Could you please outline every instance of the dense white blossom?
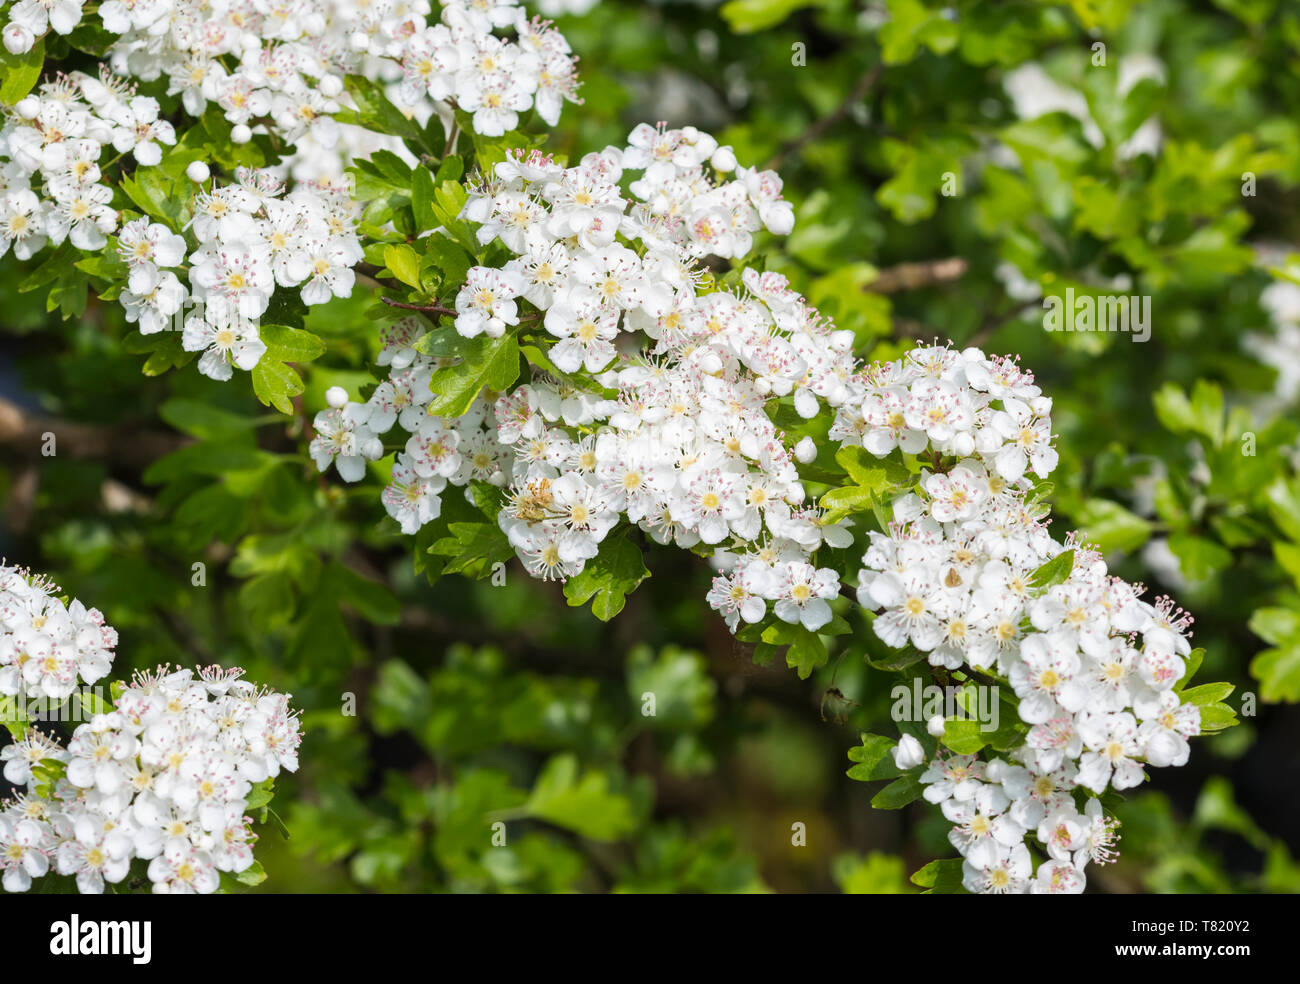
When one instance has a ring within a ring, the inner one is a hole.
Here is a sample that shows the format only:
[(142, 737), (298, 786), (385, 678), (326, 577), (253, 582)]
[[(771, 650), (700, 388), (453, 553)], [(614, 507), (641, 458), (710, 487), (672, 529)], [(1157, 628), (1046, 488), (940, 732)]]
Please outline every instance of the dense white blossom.
[[(160, 667), (155, 673), (139, 674), (85, 723), (78, 725), (66, 745), (28, 725), (22, 737), (0, 750), (4, 778), (22, 792), (0, 806), (0, 868), (5, 891), (23, 892), (47, 872), (73, 876), (81, 893), (98, 893), (125, 878), (133, 860), (140, 859), (154, 892), (209, 893), (218, 889), (220, 872), (241, 873), (254, 862), (249, 800), (256, 786), (297, 767), (301, 728), (286, 696), (242, 680), (243, 670), (212, 666), (196, 671)], [(98, 611), (56, 598), (57, 587), (18, 568), (0, 566), (0, 694), (52, 701), (75, 700), (74, 689), (101, 679), (110, 670), (117, 635)], [(92, 702), (104, 698), (87, 692)]]

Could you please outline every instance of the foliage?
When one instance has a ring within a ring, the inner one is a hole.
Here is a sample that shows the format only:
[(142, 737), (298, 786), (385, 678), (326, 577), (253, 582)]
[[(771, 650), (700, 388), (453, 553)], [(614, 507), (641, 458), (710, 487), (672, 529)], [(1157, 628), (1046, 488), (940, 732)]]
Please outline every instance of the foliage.
[[(1181, 698), (1202, 708), (1203, 737), (1187, 768), (1153, 774), (1153, 789), (1108, 806), (1123, 822), (1123, 858), (1093, 888), (1160, 891), (1296, 891), (1289, 786), (1300, 676), (1300, 477), (1294, 375), (1298, 306), (1278, 289), (1300, 284), (1295, 205), (1300, 156), (1294, 77), (1300, 18), (1283, 4), (961, 2), (644, 4), (607, 1), (558, 25), (579, 57), (584, 100), (549, 129), (535, 116), (503, 136), (482, 136), (462, 109), (455, 140), (408, 117), (362, 75), (345, 80), (355, 106), (340, 117), (404, 143), (350, 163), (364, 254), (353, 293), (311, 307), (278, 290), (259, 326), (267, 351), (250, 374), (224, 384), (199, 375), (178, 333), (140, 334), (114, 302), (124, 277), (112, 251), (88, 258), (68, 244), (25, 261), (6, 254), (1, 289), (24, 413), (57, 415), (58, 454), (42, 458), (30, 428), (5, 441), (6, 550), (98, 605), (123, 632), (128, 666), (220, 661), (292, 694), (304, 714), (303, 770), (276, 785), (289, 840), (271, 834), (258, 849), (271, 889), (346, 891), (751, 891), (840, 887), (844, 892), (960, 891), (961, 870), (914, 773), (894, 767), (890, 691), (897, 682), (950, 682), (915, 652), (889, 650), (874, 633), (871, 613), (841, 597), (826, 627), (791, 626), (772, 616), (730, 638), (704, 603), (709, 564), (620, 527), (563, 587), (528, 579), (498, 523), (502, 493), (484, 483), (452, 496), (411, 541), (385, 513), (377, 494), (391, 479), (391, 446), (356, 486), (318, 477), (307, 447), (331, 386), (367, 398), (382, 381), (376, 328), (405, 314), (379, 299), (427, 308), (450, 304), (471, 267), (504, 263), (501, 243), (481, 244), (462, 212), (476, 170), (538, 145), (574, 163), (648, 119), (711, 129), (742, 163), (778, 167), (796, 218), (788, 238), (760, 232), (746, 265), (779, 273), (852, 337), (862, 361), (892, 360), (931, 336), (1017, 354), (1049, 396), (1061, 462), (1037, 494), (1126, 578), (1156, 583), (1194, 614), (1200, 670)], [(156, 168), (119, 163), (112, 208), (183, 234), (193, 214), (177, 188), (196, 159), (229, 178), (237, 165), (275, 165), (286, 149), (262, 137), (237, 145), (220, 111), (188, 119), (162, 83), (146, 83), (178, 130)], [(790, 445), (810, 436), (822, 451), (801, 473), (829, 523), (851, 518), (858, 540), (832, 563), (855, 578), (867, 530), (885, 527), (891, 498), (918, 481), (923, 461), (832, 450), (825, 415), (805, 421), (787, 403), (774, 414)], [(559, 376), (540, 325), (464, 340), (436, 313), (422, 353), (443, 362), (431, 381), (435, 412), (451, 417), (539, 372)], [(1149, 297), (1151, 335), (1044, 331), (1042, 297)], [(39, 66), (89, 67), (54, 33), (28, 55), (6, 57), (0, 101), (12, 106), (37, 83)], [(915, 737), (961, 754), (1009, 747), (1021, 734), (966, 732), (953, 720), (940, 738)], [(1036, 589), (1059, 583), (1065, 552), (1039, 570)], [(794, 823), (808, 825), (808, 848), (791, 846)]]

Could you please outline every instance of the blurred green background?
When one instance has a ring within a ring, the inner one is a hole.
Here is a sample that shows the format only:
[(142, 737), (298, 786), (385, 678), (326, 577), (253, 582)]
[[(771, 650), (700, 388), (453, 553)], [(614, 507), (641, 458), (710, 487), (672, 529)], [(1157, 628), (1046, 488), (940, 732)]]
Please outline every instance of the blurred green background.
[[(1122, 861), (1090, 872), (1090, 891), (1240, 892), (1300, 890), (1300, 713), (1300, 496), (1297, 401), (1300, 384), (1300, 9), (1283, 2), (828, 2), (604, 3), (558, 22), (580, 59), (584, 106), (568, 106), (547, 148), (571, 158), (623, 141), (639, 121), (698, 126), (734, 146), (741, 163), (779, 167), (798, 220), (788, 240), (760, 239), (757, 262), (782, 271), (873, 358), (893, 358), (915, 339), (936, 337), (1018, 355), (1053, 399), (1061, 458), (1052, 498), (1058, 536), (1077, 526), (1103, 549), (1116, 572), (1174, 597), (1195, 616), (1194, 643), (1207, 649), (1205, 674), (1234, 682), (1242, 726), (1194, 744), (1189, 766), (1159, 771), (1120, 805)], [(377, 345), (362, 297), (313, 309), (308, 326), (329, 342), (292, 420), (263, 411), (244, 377), (219, 385), (187, 368), (146, 379), (117, 305), (48, 292), (35, 264), (0, 259), (0, 472), (5, 508), (0, 544), (8, 559), (46, 572), (120, 628), (119, 669), (216, 660), (294, 694), (307, 730), (301, 772), (279, 785), (275, 804), (291, 836), (262, 828), (263, 891), (915, 891), (907, 876), (931, 858), (952, 856), (941, 814), (921, 802), (898, 812), (871, 810), (872, 788), (844, 776), (861, 731), (889, 734), (889, 674), (868, 664), (877, 644), (860, 629), (807, 681), (779, 664), (759, 665), (704, 605), (710, 570), (684, 551), (649, 549), (650, 578), (607, 625), (510, 564), (504, 586), (445, 573), (384, 524), (375, 488), (320, 479), (304, 452), (306, 424), (334, 383), (356, 388)], [(1040, 297), (1065, 291), (1150, 296), (1152, 338), (1045, 332)], [(58, 455), (41, 457), (39, 434), (57, 434)], [(491, 846), (495, 821), (505, 824), (506, 847)], [(656, 715), (642, 715), (644, 693), (656, 694)]]

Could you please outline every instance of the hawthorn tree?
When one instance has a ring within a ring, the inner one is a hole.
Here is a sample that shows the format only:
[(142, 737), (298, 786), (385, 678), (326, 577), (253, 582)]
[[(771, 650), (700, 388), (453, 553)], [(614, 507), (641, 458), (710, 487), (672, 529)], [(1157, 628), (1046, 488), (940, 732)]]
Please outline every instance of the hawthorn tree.
[[(347, 860), (351, 883), (397, 889), (762, 889), (757, 865), (730, 835), (661, 815), (655, 792), (712, 774), (755, 721), (712, 677), (740, 652), (774, 698), (834, 720), (818, 734), (884, 811), (930, 803), (909, 867), (885, 854), (838, 859), (834, 875), (847, 890), (926, 890), (1079, 892), (1117, 857), (1124, 820), (1140, 832), (1133, 881), (1154, 888), (1230, 888), (1198, 840), (1204, 828), (1226, 826), (1268, 853), (1255, 885), (1294, 885), (1288, 846), (1239, 812), (1222, 780), (1206, 784), (1178, 853), (1161, 846), (1162, 799), (1123, 797), (1168, 766), (1186, 766), (1198, 735), (1241, 755), (1258, 701), (1296, 700), (1295, 543), (1300, 519), (1289, 365), (1298, 292), (1286, 251), (1249, 244), (1255, 197), (1285, 198), (1296, 180), (1291, 93), (1271, 80), (1235, 89), (1183, 78), (1180, 66), (1285, 62), (1296, 18), (1265, 3), (1224, 12), (976, 2), (941, 11), (910, 0), (867, 9), (736, 0), (717, 13), (600, 5), (551, 26), (508, 2), (402, 6), (377, 16), (349, 5), (22, 4), (7, 8), (2, 239), (19, 331), (32, 331), (25, 390), (50, 394), (58, 420), (11, 405), (12, 526), (137, 641), (139, 669), (183, 654), (271, 681), (303, 709), (303, 774), (287, 788), (297, 862), (279, 848), (288, 888), (338, 884), (320, 863)], [(214, 858), (215, 811), (182, 844), (154, 842), (154, 799), (141, 795), (134, 846), (92, 844), (52, 804), (49, 821), (0, 828), (23, 857), (84, 891), (103, 886), (75, 866), (94, 848), (111, 884), (214, 890), (217, 869), (256, 884), (251, 854)], [(13, 747), (51, 753), (13, 781), (51, 804), (111, 784), (73, 766), (91, 735), (152, 735), (115, 693), (62, 749), (44, 744), (12, 700)], [(25, 603), (6, 607), (3, 694), (22, 697), (46, 644)], [(220, 783), (233, 830), (279, 836), (240, 752)], [(114, 755), (188, 808), (197, 768), (130, 748)], [(626, 118), (646, 77), (691, 94), (671, 125)], [(1133, 583), (1149, 569), (1212, 629), (1206, 646), (1179, 604)], [(1239, 658), (1242, 614), (1272, 649)], [(808, 823), (793, 806), (782, 839), (801, 848)], [(1227, 124), (1196, 110), (1234, 99)], [(206, 692), (220, 702), (232, 686), (215, 670)]]

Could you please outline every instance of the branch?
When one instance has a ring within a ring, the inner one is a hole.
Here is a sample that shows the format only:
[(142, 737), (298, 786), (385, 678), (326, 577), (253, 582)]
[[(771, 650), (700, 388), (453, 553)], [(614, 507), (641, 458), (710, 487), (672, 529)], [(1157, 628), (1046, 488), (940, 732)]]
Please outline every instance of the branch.
[(880, 270), (876, 278), (864, 287), (865, 291), (884, 294), (949, 283), (961, 278), (969, 268), (969, 262), (960, 256), (928, 261), (903, 263)]
[(816, 140), (841, 119), (849, 113), (853, 106), (865, 98), (879, 77), (884, 65), (878, 64), (866, 72), (859, 80), (853, 91), (831, 114), (817, 121), (798, 138), (785, 146), (764, 166), (764, 170), (776, 170), (789, 158), (797, 154), (806, 145)]
[(422, 305), (401, 302), (385, 297), (380, 297), (382, 302), (392, 307), (406, 310), (410, 310), (442, 316), (456, 317), (458, 312), (438, 304)]
[(35, 459), (46, 455), (46, 433), (54, 436), (53, 453), (79, 459), (100, 459), (131, 466), (144, 466), (190, 443), (189, 439), (166, 432), (96, 426), (28, 412), (10, 401), (0, 398), (0, 444), (9, 447), (18, 457)]
[(1019, 302), (1003, 315), (990, 314), (971, 338), (965, 343), (965, 347), (980, 347), (998, 330), (1007, 324), (1017, 319), (1028, 310), (1041, 305), (1041, 298), (1033, 298)]

